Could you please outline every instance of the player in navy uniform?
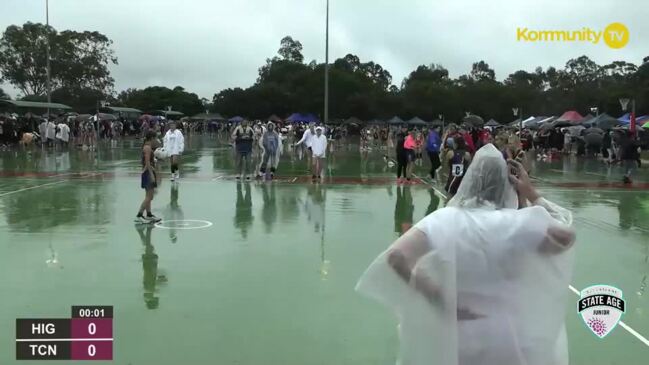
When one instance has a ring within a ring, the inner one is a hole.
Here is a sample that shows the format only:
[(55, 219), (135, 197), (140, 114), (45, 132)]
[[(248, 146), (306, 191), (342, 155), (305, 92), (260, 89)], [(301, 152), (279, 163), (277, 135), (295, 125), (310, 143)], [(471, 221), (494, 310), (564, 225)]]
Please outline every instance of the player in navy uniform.
[(446, 184), (445, 189), (450, 195), (455, 195), (464, 175), (465, 172), (471, 160), (471, 156), (467, 149), (463, 136), (457, 136), (453, 138), (454, 149), (448, 152), (446, 157), (448, 161), (449, 171), (448, 179)]
[[(145, 190), (145, 197), (141, 205), (135, 220), (136, 223), (155, 223), (160, 221), (161, 219), (154, 216), (151, 212), (151, 202), (154, 197), (154, 193), (157, 186), (157, 179), (155, 167), (155, 161), (153, 152), (157, 146), (156, 134), (153, 130), (146, 133), (144, 143), (142, 150), (141, 162), (143, 169), (141, 176), (141, 188)], [(146, 216), (143, 215), (146, 210)]]
[(250, 126), (248, 120), (243, 120), (240, 125), (235, 128), (232, 134), (232, 138), (235, 142), (235, 147), (237, 155), (237, 162), (239, 174), (236, 179), (238, 180), (245, 178), (250, 181), (250, 176), (246, 176), (251, 164), (250, 160), (251, 156), (254, 138), (254, 131)]

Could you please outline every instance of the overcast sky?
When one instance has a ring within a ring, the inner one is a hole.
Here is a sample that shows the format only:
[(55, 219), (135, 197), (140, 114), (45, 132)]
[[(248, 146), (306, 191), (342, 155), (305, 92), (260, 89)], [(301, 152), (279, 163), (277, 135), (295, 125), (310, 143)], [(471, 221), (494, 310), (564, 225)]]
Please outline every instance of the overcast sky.
[[(649, 22), (647, 18), (649, 7), (645, 0), (548, 0), (544, 1), (498, 0), (330, 0), (330, 62), (349, 53), (357, 54), (362, 62), (375, 61), (390, 71), (396, 85), (420, 64), (439, 63), (449, 69), (452, 77), (467, 73), (474, 61), (485, 60), (495, 70), (497, 79), (501, 79), (521, 68), (532, 72), (537, 65), (562, 67), (567, 60), (585, 54), (601, 64), (620, 59), (640, 65), (643, 57), (649, 55)], [(117, 92), (130, 87), (141, 88), (152, 85), (181, 86), (209, 99), (222, 88), (251, 86), (256, 80), (257, 71), (267, 58), (275, 55), (282, 37), (289, 34), (303, 43), (305, 62), (325, 60), (325, 0), (50, 0), (50, 23), (58, 30), (97, 30), (112, 39), (119, 64), (111, 68)], [(626, 47), (616, 51), (602, 44), (574, 43), (525, 43), (516, 41), (516, 28), (521, 27), (537, 30), (576, 30), (586, 27), (601, 31), (611, 22), (623, 22), (629, 29), (631, 37)], [(0, 28), (29, 21), (45, 23), (45, 0), (0, 0)], [(17, 91), (5, 84), (3, 88), (14, 97)]]

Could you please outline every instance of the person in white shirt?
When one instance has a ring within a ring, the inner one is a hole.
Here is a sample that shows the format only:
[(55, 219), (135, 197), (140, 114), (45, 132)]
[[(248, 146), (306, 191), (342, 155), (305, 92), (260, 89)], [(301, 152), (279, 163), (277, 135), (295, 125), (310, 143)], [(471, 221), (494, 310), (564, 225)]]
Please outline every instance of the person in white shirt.
[(171, 175), (171, 180), (174, 181), (180, 178), (179, 171), (178, 173), (179, 165), (179, 158), (184, 150), (184, 138), (182, 132), (176, 128), (175, 122), (171, 122), (169, 125), (169, 129), (166, 133), (163, 140), (164, 147), (170, 157)]
[(54, 144), (56, 132), (56, 126), (53, 121), (49, 121), (47, 122), (46, 133), (46, 137), (48, 145), (52, 146)]
[(47, 129), (48, 121), (44, 119), (39, 125), (39, 135), (41, 142), (42, 145), (45, 145), (47, 142), (47, 136), (46, 138), (47, 133)]
[(57, 125), (58, 130), (56, 134), (56, 138), (62, 146), (67, 146), (69, 141), (70, 130), (69, 126), (65, 123), (62, 122)]
[(303, 143), (307, 148), (308, 152), (312, 150), (312, 140), (316, 133), (314, 127), (315, 129), (315, 127), (314, 123), (311, 123), (308, 128), (303, 134), (302, 138), (294, 145), (297, 146)]
[(312, 176), (313, 180), (321, 178), (322, 160), (326, 157), (327, 143), (327, 139), (323, 132), (323, 128), (318, 126), (315, 130), (315, 135), (311, 139), (311, 148), (313, 156), (312, 159), (313, 160), (312, 167)]

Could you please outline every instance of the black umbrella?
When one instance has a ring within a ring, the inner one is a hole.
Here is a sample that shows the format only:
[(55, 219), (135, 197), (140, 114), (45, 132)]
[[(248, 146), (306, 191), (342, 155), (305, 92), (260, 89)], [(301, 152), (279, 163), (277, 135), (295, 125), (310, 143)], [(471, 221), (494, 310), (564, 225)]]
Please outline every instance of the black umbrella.
[(603, 134), (604, 132), (605, 131), (600, 128), (595, 127), (587, 129), (584, 132), (584, 134), (593, 134), (591, 133)]
[(585, 141), (587, 145), (601, 145), (603, 140), (603, 135), (596, 133), (592, 133), (584, 136), (584, 141)]
[(484, 120), (480, 116), (471, 114), (473, 115), (471, 115), (465, 116), (462, 120), (466, 123), (470, 124), (474, 126), (480, 126), (484, 125)]

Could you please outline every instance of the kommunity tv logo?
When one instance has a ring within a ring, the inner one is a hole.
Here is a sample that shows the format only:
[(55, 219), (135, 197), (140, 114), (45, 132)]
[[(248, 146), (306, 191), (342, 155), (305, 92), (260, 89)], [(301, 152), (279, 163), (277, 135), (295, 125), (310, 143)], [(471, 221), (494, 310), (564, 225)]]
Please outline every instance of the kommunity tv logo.
[(628, 28), (622, 23), (616, 22), (608, 25), (603, 30), (599, 30), (586, 27), (574, 30), (560, 29), (531, 29), (527, 27), (518, 27), (516, 31), (516, 37), (518, 42), (579, 42), (597, 44), (603, 43), (610, 48), (615, 49), (619, 49), (625, 47), (629, 41), (630, 36)]

